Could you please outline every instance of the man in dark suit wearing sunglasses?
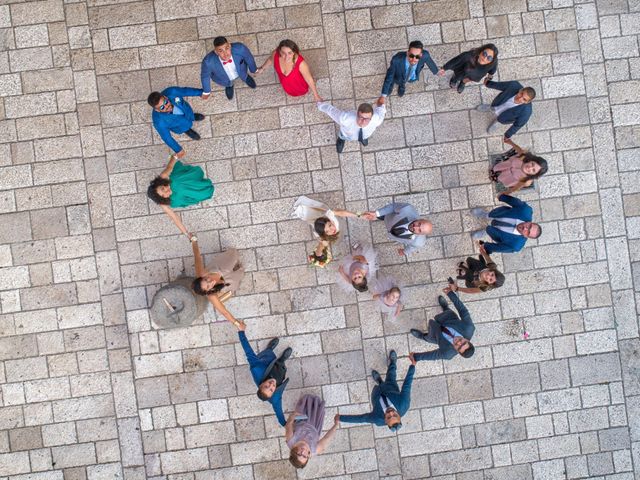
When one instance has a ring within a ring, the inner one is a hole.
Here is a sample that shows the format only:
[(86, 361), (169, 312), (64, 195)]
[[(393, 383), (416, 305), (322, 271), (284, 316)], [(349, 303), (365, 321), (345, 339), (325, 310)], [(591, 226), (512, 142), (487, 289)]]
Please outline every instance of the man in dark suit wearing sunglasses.
[(405, 92), (405, 87), (407, 82), (411, 83), (417, 81), (424, 66), (426, 64), (434, 75), (444, 76), (444, 70), (439, 69), (420, 41), (412, 41), (409, 45), (408, 51), (395, 54), (392, 58), (391, 63), (387, 71), (382, 90), (381, 96), (379, 101), (383, 104), (387, 96), (391, 94), (394, 85), (398, 85), (398, 96), (402, 97)]

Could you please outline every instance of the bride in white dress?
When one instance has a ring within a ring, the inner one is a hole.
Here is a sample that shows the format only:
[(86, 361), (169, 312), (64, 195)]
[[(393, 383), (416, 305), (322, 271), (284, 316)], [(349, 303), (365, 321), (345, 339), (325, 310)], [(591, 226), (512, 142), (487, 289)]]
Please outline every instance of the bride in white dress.
[(308, 257), (312, 264), (323, 267), (331, 261), (331, 254), (329, 248), (330, 244), (337, 240), (340, 230), (339, 222), (337, 217), (359, 217), (358, 214), (345, 210), (331, 209), (324, 203), (311, 199), (305, 196), (300, 196), (294, 204), (294, 210), (292, 215), (308, 223), (313, 229), (314, 235), (319, 238), (319, 242), (312, 255)]

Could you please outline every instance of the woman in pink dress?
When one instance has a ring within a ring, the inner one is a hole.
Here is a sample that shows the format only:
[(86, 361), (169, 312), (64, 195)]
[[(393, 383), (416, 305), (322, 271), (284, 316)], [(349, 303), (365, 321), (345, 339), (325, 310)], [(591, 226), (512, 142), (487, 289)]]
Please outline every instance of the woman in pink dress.
[(323, 102), (317, 91), (315, 82), (307, 63), (300, 53), (299, 47), (292, 40), (284, 39), (278, 46), (273, 53), (255, 73), (260, 74), (272, 62), (279, 80), (284, 90), (288, 95), (296, 97), (306, 95), (310, 88), (316, 102)]
[(490, 179), (495, 182), (499, 182), (509, 189), (500, 194), (510, 194), (519, 190), (524, 187), (530, 186), (534, 180), (542, 176), (548, 169), (548, 165), (546, 160), (540, 157), (527, 152), (520, 147), (514, 144), (514, 149), (506, 154), (512, 153), (509, 157), (493, 166), (490, 170)]

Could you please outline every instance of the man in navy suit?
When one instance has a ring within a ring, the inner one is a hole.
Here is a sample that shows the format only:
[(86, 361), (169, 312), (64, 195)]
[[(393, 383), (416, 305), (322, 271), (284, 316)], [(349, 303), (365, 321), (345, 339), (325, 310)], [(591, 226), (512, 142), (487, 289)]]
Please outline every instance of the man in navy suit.
[(389, 356), (389, 364), (386, 379), (384, 383), (379, 372), (372, 370), (372, 377), (377, 384), (372, 391), (371, 400), (373, 410), (369, 413), (357, 415), (339, 415), (340, 421), (348, 423), (370, 423), (380, 426), (386, 425), (393, 433), (402, 427), (401, 418), (409, 410), (411, 387), (415, 371), (416, 361), (411, 357), (411, 365), (408, 370), (401, 390), (399, 389), (396, 378), (397, 353), (391, 349)]
[(148, 103), (153, 108), (152, 119), (153, 124), (156, 130), (162, 139), (175, 153), (177, 158), (181, 158), (185, 156), (185, 151), (176, 140), (172, 137), (171, 132), (178, 134), (185, 134), (194, 140), (200, 140), (200, 136), (192, 127), (194, 121), (200, 121), (204, 119), (204, 115), (198, 113), (194, 113), (191, 107), (184, 97), (193, 96), (202, 96), (202, 90), (194, 88), (173, 86), (167, 88), (161, 92), (152, 92), (148, 97)]
[(540, 225), (532, 222), (533, 210), (528, 204), (510, 195), (502, 194), (497, 198), (510, 206), (500, 206), (487, 213), (483, 208), (473, 208), (472, 213), (475, 217), (491, 219), (491, 224), (484, 229), (471, 233), (474, 239), (480, 239), (485, 233), (495, 241), (483, 244), (487, 254), (498, 252), (508, 253), (519, 252), (525, 245), (527, 238), (538, 238), (541, 234), (542, 230)]
[(257, 68), (254, 57), (248, 48), (243, 43), (229, 43), (225, 37), (219, 36), (214, 39), (214, 50), (205, 56), (201, 65), (201, 77), (203, 92), (203, 98), (206, 99), (210, 96), (211, 88), (210, 81), (212, 80), (225, 88), (225, 94), (230, 101), (233, 97), (234, 93), (233, 81), (237, 78), (241, 78), (251, 89), (256, 89), (256, 82), (248, 73), (255, 73)]
[(456, 283), (451, 283), (443, 290), (453, 303), (458, 312), (459, 316), (449, 308), (447, 301), (442, 296), (438, 296), (438, 301), (443, 311), (428, 322), (428, 329), (426, 333), (416, 329), (411, 329), (410, 333), (414, 336), (427, 342), (437, 344), (439, 348), (428, 352), (418, 353), (411, 353), (410, 357), (418, 361), (427, 360), (452, 359), (458, 354), (465, 358), (473, 356), (475, 349), (470, 341), (476, 328), (467, 309), (454, 292), (458, 289)]
[(493, 111), (496, 118), (488, 128), (487, 133), (491, 134), (497, 130), (499, 124), (511, 124), (511, 127), (505, 132), (503, 142), (514, 146), (510, 139), (515, 133), (527, 123), (532, 113), (531, 101), (537, 96), (535, 90), (531, 87), (525, 87), (517, 81), (497, 82), (488, 79), (483, 83), (489, 88), (499, 90), (501, 93), (492, 101), (491, 105), (481, 104), (476, 108), (478, 111), (485, 112)]
[(263, 401), (267, 401), (271, 403), (279, 423), (284, 427), (286, 423), (282, 406), (282, 397), (289, 380), (286, 376), (287, 370), (285, 364), (286, 360), (291, 356), (292, 351), (291, 347), (286, 348), (280, 357), (276, 358), (274, 351), (279, 342), (279, 338), (275, 338), (270, 341), (266, 349), (256, 355), (250, 345), (245, 333), (245, 326), (243, 322), (239, 328), (238, 335), (249, 365), (251, 374), (255, 384), (258, 386), (257, 396)]
[(444, 75), (444, 70), (438, 68), (428, 52), (424, 48), (422, 42), (418, 41), (412, 41), (407, 52), (401, 52), (397, 53), (393, 56), (384, 81), (380, 100), (383, 104), (386, 97), (391, 94), (394, 85), (398, 84), (398, 96), (402, 97), (405, 92), (405, 86), (407, 82), (412, 82), (417, 81), (424, 66), (426, 64), (434, 75), (438, 74), (440, 76)]

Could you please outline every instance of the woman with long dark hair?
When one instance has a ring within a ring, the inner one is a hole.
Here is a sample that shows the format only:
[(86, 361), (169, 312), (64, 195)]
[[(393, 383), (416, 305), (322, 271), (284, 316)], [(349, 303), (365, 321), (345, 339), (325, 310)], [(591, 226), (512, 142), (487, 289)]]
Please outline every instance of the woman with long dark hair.
[(505, 159), (490, 168), (489, 176), (492, 181), (501, 183), (508, 189), (500, 194), (511, 194), (523, 188), (531, 185), (535, 179), (538, 179), (548, 171), (548, 164), (545, 159), (526, 151), (514, 143), (511, 144), (515, 147), (504, 155)]
[(464, 52), (448, 61), (442, 68), (445, 70), (452, 70), (454, 73), (450, 80), (450, 88), (457, 88), (458, 94), (464, 90), (466, 84), (470, 82), (479, 82), (488, 74), (490, 80), (495, 73), (498, 63), (498, 50), (496, 46), (490, 43), (475, 49)]
[(296, 201), (292, 215), (304, 221), (312, 227), (314, 236), (318, 238), (319, 242), (316, 247), (313, 254), (309, 256), (309, 262), (315, 265), (323, 267), (331, 261), (330, 245), (338, 239), (340, 228), (339, 222), (337, 217), (358, 217), (358, 215), (347, 210), (331, 209), (324, 203), (311, 199), (305, 196), (301, 196)]
[(266, 60), (261, 67), (257, 68), (256, 75), (261, 74), (269, 64), (273, 63), (279, 81), (282, 87), (287, 94), (294, 97), (306, 95), (310, 88), (316, 102), (321, 102), (324, 100), (318, 94), (315, 81), (312, 75), (308, 64), (303, 57), (297, 44), (291, 40), (285, 39), (280, 42), (278, 46)]
[(237, 328), (243, 326), (244, 322), (236, 319), (226, 308), (223, 301), (234, 293), (238, 289), (244, 274), (244, 268), (240, 261), (239, 254), (236, 249), (230, 249), (213, 255), (209, 265), (205, 266), (197, 241), (197, 237), (191, 236), (191, 241), (194, 257), (196, 278), (193, 280), (192, 287), (196, 294), (206, 296), (214, 308), (218, 312)]
[(458, 291), (468, 293), (479, 293), (501, 287), (504, 283), (505, 279), (504, 275), (498, 270), (497, 266), (493, 261), (482, 245), (479, 246), (480, 254), (478, 260), (472, 257), (468, 257), (465, 262), (460, 262), (458, 265), (457, 279), (464, 280), (466, 288), (458, 287)]
[(206, 178), (201, 167), (182, 163), (172, 154), (167, 166), (160, 174), (152, 180), (147, 190), (147, 196), (153, 201), (160, 206), (183, 234), (190, 238), (192, 234), (186, 229), (180, 218), (172, 209), (186, 207), (212, 198), (214, 191), (214, 187), (210, 179)]

